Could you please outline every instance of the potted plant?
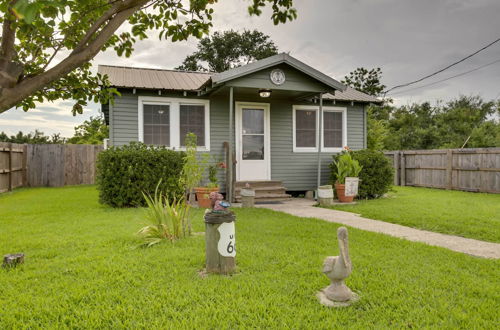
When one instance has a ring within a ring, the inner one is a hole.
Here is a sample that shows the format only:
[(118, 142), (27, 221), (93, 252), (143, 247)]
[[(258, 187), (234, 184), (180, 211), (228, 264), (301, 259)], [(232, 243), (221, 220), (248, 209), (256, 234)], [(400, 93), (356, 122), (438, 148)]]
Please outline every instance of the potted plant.
[(352, 202), (355, 196), (345, 196), (345, 185), (346, 177), (358, 177), (359, 173), (361, 172), (362, 168), (357, 160), (354, 160), (349, 152), (347, 152), (340, 155), (335, 163), (337, 170), (336, 176), (337, 178), (335, 185), (337, 196), (340, 202)]
[(217, 176), (220, 169), (225, 168), (225, 164), (219, 161), (212, 164), (208, 166), (208, 180), (209, 182), (206, 187), (196, 187), (195, 189), (199, 207), (207, 208), (211, 207), (211, 201), (209, 197), (211, 192), (218, 192), (219, 190), (218, 180)]

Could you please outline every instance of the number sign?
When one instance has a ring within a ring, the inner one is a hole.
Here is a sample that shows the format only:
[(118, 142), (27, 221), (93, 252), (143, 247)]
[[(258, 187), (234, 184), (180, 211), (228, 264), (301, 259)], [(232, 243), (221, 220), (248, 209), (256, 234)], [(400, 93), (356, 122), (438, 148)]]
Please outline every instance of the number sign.
[(217, 228), (220, 234), (220, 238), (218, 242), (218, 250), (219, 254), (225, 257), (235, 257), (236, 253), (235, 242), (235, 226), (233, 221), (228, 223), (223, 223)]

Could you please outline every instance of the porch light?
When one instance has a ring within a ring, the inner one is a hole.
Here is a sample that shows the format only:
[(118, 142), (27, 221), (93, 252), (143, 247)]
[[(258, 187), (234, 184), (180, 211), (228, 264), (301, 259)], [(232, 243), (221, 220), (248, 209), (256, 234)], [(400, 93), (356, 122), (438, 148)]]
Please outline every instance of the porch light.
[(267, 98), (271, 96), (271, 90), (265, 89), (260, 89), (259, 92), (259, 96), (263, 98)]

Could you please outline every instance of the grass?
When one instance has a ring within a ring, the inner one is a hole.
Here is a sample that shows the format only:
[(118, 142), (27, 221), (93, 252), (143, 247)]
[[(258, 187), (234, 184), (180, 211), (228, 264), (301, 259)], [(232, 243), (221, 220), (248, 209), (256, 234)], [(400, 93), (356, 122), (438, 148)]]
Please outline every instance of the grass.
[(388, 193), (386, 198), (360, 201), (354, 205), (336, 205), (331, 208), (360, 214), (364, 217), (431, 231), (500, 243), (500, 194), (475, 193), (415, 187), (394, 187), (394, 191)]
[[(141, 242), (134, 233), (144, 225), (144, 209), (111, 209), (97, 204), (97, 193), (94, 186), (24, 189), (0, 196), (0, 254), (23, 252), (27, 255), (25, 264), (13, 270), (0, 269), (0, 328), (317, 328), (399, 328), (403, 327), (494, 328), (498, 326), (500, 291), (500, 261), (476, 258), (439, 248), (350, 228), (351, 258), (355, 269), (346, 284), (361, 295), (361, 301), (348, 308), (331, 310), (318, 304), (315, 292), (329, 283), (320, 270), (324, 256), (337, 254), (335, 235), (337, 225), (319, 220), (295, 217), (263, 209), (237, 209), (237, 257), (238, 273), (231, 277), (211, 276), (202, 279), (198, 274), (204, 263), (204, 236), (198, 236), (149, 248), (136, 248)], [(193, 230), (203, 231), (202, 210), (197, 210)]]

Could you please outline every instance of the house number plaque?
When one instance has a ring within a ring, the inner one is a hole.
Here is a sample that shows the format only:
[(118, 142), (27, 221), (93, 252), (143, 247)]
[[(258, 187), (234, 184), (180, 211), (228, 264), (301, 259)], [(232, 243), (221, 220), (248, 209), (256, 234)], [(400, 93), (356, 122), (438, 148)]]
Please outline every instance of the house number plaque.
[(225, 257), (235, 257), (236, 253), (235, 242), (235, 222), (223, 222), (217, 229), (220, 234), (220, 238), (217, 246), (219, 254)]

